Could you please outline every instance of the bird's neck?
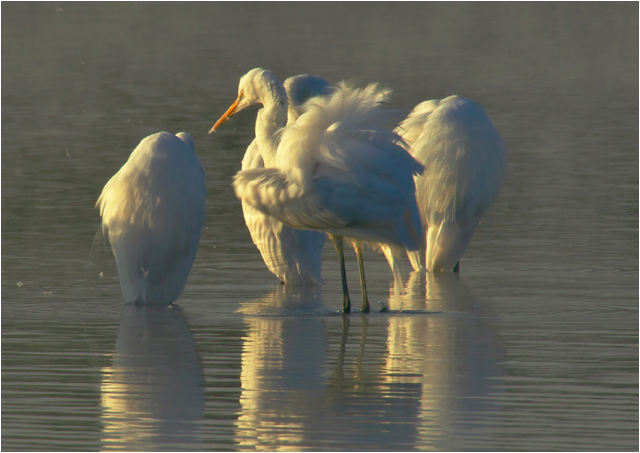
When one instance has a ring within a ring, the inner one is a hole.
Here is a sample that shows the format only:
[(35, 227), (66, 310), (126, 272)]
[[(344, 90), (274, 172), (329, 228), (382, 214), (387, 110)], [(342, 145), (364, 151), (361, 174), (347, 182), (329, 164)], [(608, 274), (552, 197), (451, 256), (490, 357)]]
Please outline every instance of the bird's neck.
[(276, 137), (276, 132), (286, 125), (287, 120), (288, 102), (286, 95), (269, 92), (267, 96), (263, 99), (263, 107), (258, 113), (258, 117), (256, 123), (256, 137), (260, 146), (260, 150), (266, 166), (272, 168), (275, 164), (275, 158), (278, 141)]

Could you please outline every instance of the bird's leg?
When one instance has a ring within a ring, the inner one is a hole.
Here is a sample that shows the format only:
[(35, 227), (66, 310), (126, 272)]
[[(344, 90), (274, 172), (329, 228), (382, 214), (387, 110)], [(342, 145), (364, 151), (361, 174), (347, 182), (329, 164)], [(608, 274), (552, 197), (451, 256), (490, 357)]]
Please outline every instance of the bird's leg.
[(344, 240), (342, 236), (338, 236), (333, 234), (330, 234), (333, 244), (339, 256), (340, 265), (342, 282), (343, 296), (343, 313), (350, 313), (351, 307), (347, 284), (346, 273), (344, 259), (344, 255), (343, 244)]
[(460, 269), (460, 263), (458, 260), (458, 262), (454, 267), (452, 270), (453, 272), (458, 273), (459, 273)]
[(363, 261), (363, 247), (361, 241), (354, 241), (354, 246), (357, 256), (360, 275), (361, 286), (362, 292), (362, 301), (361, 312), (369, 312), (370, 310), (366, 287), (365, 277)]

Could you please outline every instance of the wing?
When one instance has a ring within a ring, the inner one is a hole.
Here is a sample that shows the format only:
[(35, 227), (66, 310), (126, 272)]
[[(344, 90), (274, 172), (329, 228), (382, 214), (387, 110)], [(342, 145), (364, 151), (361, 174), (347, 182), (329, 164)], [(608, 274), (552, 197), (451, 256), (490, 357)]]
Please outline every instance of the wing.
[(236, 194), (242, 201), (257, 209), (265, 214), (275, 217), (292, 228), (326, 230), (343, 227), (348, 221), (335, 216), (321, 204), (317, 194), (307, 191), (296, 182), (291, 180), (286, 173), (277, 168), (259, 168), (238, 172), (234, 178), (234, 186)]

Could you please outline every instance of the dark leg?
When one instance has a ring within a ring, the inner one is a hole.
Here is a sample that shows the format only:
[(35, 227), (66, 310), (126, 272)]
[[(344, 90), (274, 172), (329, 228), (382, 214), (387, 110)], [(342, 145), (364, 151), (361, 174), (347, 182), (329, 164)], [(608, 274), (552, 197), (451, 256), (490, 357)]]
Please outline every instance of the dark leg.
[(458, 273), (459, 273), (460, 269), (460, 262), (459, 262), (454, 266), (453, 271), (453, 272)]
[(342, 281), (343, 297), (343, 313), (350, 313), (351, 307), (347, 284), (345, 265), (344, 260), (343, 241), (343, 237), (330, 234), (332, 241), (337, 252), (338, 252), (340, 264)]
[(367, 294), (363, 261), (363, 255), (362, 244), (359, 242), (355, 243), (355, 248), (357, 256), (360, 275), (361, 286), (362, 292), (362, 301), (361, 312), (369, 312), (370, 308)]

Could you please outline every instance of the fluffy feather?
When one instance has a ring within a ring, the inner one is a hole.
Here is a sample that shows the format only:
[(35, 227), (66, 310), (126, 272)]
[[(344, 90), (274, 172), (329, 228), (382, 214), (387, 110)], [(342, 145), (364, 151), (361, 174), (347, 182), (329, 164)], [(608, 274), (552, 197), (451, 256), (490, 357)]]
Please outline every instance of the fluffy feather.
[(383, 111), (379, 106), (380, 101), (389, 93), (374, 84), (360, 90), (343, 84), (329, 97), (313, 99), (295, 124), (283, 129), (276, 157), (276, 167), (243, 171), (237, 174), (234, 183), (237, 196), (250, 205), (294, 228), (313, 229), (349, 237), (398, 245), (415, 251), (421, 243), (422, 230), (415, 199), (413, 175), (421, 174), (423, 167), (406, 150), (401, 139), (389, 129), (383, 127), (396, 112)]

